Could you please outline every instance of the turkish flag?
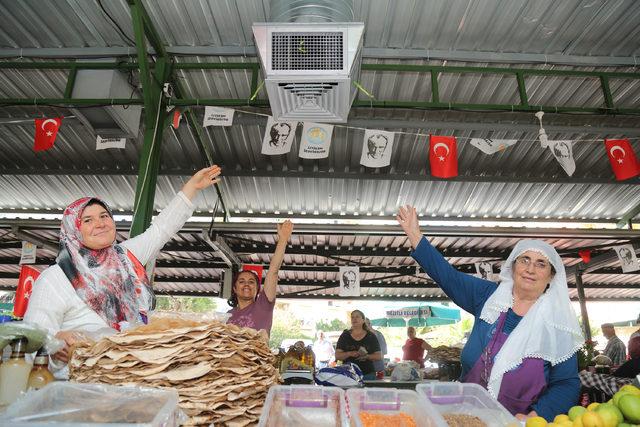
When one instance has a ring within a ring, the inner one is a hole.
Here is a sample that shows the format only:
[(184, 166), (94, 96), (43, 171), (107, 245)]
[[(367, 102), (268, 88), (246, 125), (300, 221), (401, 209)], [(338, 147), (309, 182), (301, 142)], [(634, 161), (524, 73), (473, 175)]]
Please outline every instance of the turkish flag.
[(174, 129), (178, 129), (181, 120), (182, 114), (181, 116), (181, 112), (177, 107), (174, 111), (172, 121), (172, 125)]
[(616, 180), (621, 181), (640, 175), (640, 165), (633, 149), (628, 139), (612, 140), (614, 139), (605, 139), (605, 145), (607, 152)]
[(38, 277), (40, 273), (39, 271), (27, 265), (22, 265), (19, 277), (18, 284), (15, 295), (13, 314), (16, 317), (22, 318), (26, 311), (32, 291), (33, 284)]
[(260, 285), (262, 281), (263, 270), (263, 266), (259, 265), (243, 264), (241, 271), (250, 271), (255, 272), (259, 279), (259, 281), (258, 285), (260, 286)]
[(457, 151), (456, 141), (455, 137), (443, 136), (437, 136), (431, 135), (430, 140), (429, 159), (432, 176), (440, 178), (450, 178), (458, 176)]
[(47, 150), (53, 147), (60, 125), (61, 127), (62, 118), (49, 118), (45, 119), (35, 119), (35, 132), (34, 151), (40, 151)]
[(589, 263), (591, 259), (591, 250), (587, 249), (583, 249), (585, 250), (579, 250), (578, 253), (582, 260), (585, 264)]

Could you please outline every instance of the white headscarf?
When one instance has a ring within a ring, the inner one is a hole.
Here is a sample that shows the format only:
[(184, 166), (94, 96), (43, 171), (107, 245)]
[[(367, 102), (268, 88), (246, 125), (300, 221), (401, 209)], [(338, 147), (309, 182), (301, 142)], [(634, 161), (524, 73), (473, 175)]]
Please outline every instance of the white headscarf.
[(565, 268), (559, 255), (551, 245), (538, 240), (523, 240), (518, 242), (501, 269), (499, 286), (486, 302), (481, 313), (481, 319), (490, 324), (494, 323), (502, 312), (506, 312), (513, 304), (513, 265), (517, 257), (527, 251), (534, 251), (541, 254), (549, 260), (556, 272), (552, 279), (548, 290), (542, 294), (510, 334), (495, 358), (488, 384), (488, 391), (494, 398), (498, 396), (504, 373), (508, 372), (521, 364), (524, 358), (531, 357), (540, 358), (555, 365), (569, 359), (585, 342), (575, 313), (569, 299)]

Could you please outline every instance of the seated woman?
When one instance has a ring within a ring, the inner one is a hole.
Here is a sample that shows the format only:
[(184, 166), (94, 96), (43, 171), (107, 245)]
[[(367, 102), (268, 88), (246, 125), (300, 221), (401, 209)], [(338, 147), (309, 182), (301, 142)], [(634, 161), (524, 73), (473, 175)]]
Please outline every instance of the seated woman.
[(260, 284), (261, 280), (256, 273), (250, 270), (241, 271), (233, 278), (231, 297), (228, 302), (232, 309), (228, 311), (232, 315), (227, 322), (239, 326), (252, 328), (258, 330), (265, 330), (269, 335), (272, 325), (273, 313), (276, 297), (279, 270), (284, 258), (286, 246), (293, 230), (293, 224), (287, 220), (277, 226), (278, 240), (275, 251), (271, 259), (265, 280), (264, 288), (260, 291)]
[(523, 240), (517, 243), (502, 267), (499, 284), (462, 273), (452, 267), (421, 233), (415, 208), (407, 206), (400, 209), (397, 219), (407, 236), (414, 250), (412, 256), (454, 303), (475, 316), (474, 326), (461, 355), (462, 372), (460, 381), (476, 383), (488, 389), (489, 393), (520, 419), (538, 415), (551, 422), (556, 415), (567, 412), (578, 400), (580, 385), (576, 352), (584, 342), (578, 321), (570, 303), (564, 266), (560, 257), (552, 246), (537, 240)]
[(352, 329), (343, 331), (339, 338), (336, 347), (335, 358), (344, 362), (356, 364), (362, 372), (365, 380), (375, 380), (376, 373), (373, 362), (382, 359), (382, 356), (379, 343), (376, 337), (368, 328), (365, 322), (365, 315), (359, 310), (354, 310), (351, 314)]
[(112, 213), (106, 203), (96, 198), (86, 197), (75, 201), (65, 209), (62, 220), (60, 236), (60, 250), (55, 264), (43, 271), (35, 282), (24, 320), (40, 325), (65, 342), (65, 347), (51, 357), (65, 363), (68, 359), (68, 348), (80, 339), (78, 332), (92, 332), (106, 328), (119, 330), (129, 324), (146, 323), (147, 310), (152, 309), (153, 293), (143, 265), (147, 263), (184, 224), (192, 214), (194, 207), (191, 201), (199, 191), (216, 183), (221, 170), (217, 165), (197, 171), (189, 180), (144, 233), (118, 244), (116, 240), (116, 229)]

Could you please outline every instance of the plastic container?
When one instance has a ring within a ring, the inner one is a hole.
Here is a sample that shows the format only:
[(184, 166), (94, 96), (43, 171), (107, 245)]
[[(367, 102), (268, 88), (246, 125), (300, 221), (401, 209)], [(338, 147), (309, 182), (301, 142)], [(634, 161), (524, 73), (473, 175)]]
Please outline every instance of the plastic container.
[(298, 385), (272, 386), (269, 390), (259, 422), (259, 427), (301, 426), (308, 427), (348, 427), (348, 421), (344, 404), (344, 392), (341, 388), (333, 387)]
[(471, 383), (443, 382), (437, 382), (417, 384), (416, 390), (422, 399), (433, 407), (441, 414), (464, 414), (478, 417), (490, 427), (518, 426), (521, 424), (508, 411), (483, 388), (477, 384)]
[(178, 394), (176, 390), (135, 387), (125, 387), (97, 384), (83, 384), (63, 382), (52, 382), (39, 390), (29, 392), (20, 399), (9, 406), (3, 415), (1, 425), (10, 425), (14, 427), (41, 427), (69, 426), (76, 427), (85, 426), (132, 427), (176, 427), (186, 420), (186, 416), (178, 407)]
[(373, 414), (394, 415), (402, 413), (406, 414), (412, 417), (418, 427), (446, 427), (447, 425), (436, 409), (429, 403), (420, 398), (416, 392), (412, 390), (406, 390), (383, 388), (366, 388), (362, 389), (351, 389), (347, 390), (346, 395), (351, 418), (351, 426), (362, 427), (363, 425), (360, 416), (361, 411)]

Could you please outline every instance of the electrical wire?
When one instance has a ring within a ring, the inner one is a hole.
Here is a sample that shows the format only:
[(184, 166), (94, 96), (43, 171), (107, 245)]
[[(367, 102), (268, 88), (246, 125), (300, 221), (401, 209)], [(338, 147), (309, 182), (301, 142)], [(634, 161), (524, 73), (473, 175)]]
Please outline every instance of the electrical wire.
[(120, 25), (119, 25), (108, 11), (107, 11), (102, 3), (102, 0), (96, 0), (99, 6), (103, 12), (112, 23), (118, 31), (123, 38), (124, 38), (130, 43), (135, 46), (136, 45), (135, 41), (128, 36), (124, 31)]

